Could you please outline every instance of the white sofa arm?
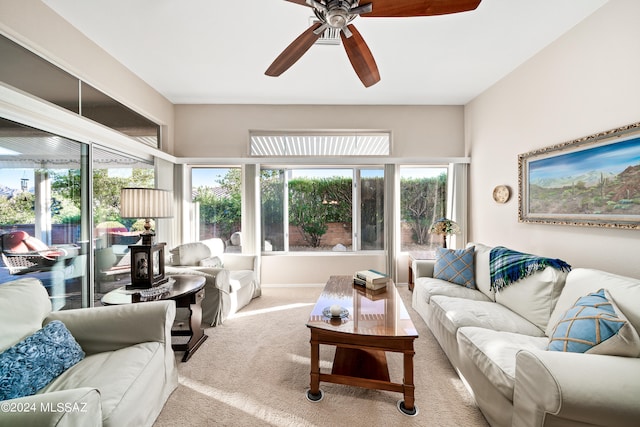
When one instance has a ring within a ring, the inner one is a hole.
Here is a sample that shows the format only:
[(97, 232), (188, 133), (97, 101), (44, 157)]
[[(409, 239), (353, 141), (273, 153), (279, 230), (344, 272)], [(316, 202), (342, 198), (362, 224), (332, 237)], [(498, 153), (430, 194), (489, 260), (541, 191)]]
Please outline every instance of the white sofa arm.
[(420, 277), (433, 277), (434, 272), (435, 260), (414, 260), (412, 267), (414, 276), (414, 280)]
[(0, 402), (0, 425), (5, 426), (38, 427), (51, 427), (102, 426), (101, 396), (97, 389), (87, 387), (39, 394)]
[(521, 350), (516, 357), (516, 372), (514, 394), (513, 426), (578, 425), (623, 427), (637, 426), (640, 419), (640, 358), (635, 358), (549, 351), (531, 351)]
[(80, 345), (87, 355), (120, 349), (139, 343), (156, 341), (164, 343), (171, 350), (171, 330), (176, 312), (175, 301), (155, 301), (151, 302), (60, 311), (49, 313), (43, 324), (56, 320), (62, 321)]
[(255, 255), (232, 254), (224, 253), (224, 268), (230, 270), (250, 270), (255, 271), (257, 258)]

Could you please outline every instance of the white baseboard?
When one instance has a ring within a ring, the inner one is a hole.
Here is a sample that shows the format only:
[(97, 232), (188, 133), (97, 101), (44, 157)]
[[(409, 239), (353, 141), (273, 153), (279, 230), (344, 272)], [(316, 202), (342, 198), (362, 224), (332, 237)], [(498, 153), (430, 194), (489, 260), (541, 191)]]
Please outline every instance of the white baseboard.
[[(261, 284), (262, 289), (263, 288), (267, 288), (271, 287), (276, 288), (286, 288), (290, 287), (294, 288), (305, 287), (323, 287), (327, 284), (325, 283), (305, 283), (301, 284)], [(399, 287), (407, 287), (409, 283), (397, 283), (396, 286)]]
[(305, 283), (303, 284), (261, 284), (262, 289), (263, 288), (291, 288), (312, 287), (323, 287), (327, 284), (325, 283)]

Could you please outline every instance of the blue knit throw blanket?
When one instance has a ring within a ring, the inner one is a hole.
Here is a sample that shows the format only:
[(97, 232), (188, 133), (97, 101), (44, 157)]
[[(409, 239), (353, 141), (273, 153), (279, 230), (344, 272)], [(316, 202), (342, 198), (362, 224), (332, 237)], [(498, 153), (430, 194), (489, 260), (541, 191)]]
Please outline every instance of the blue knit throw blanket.
[(499, 291), (510, 284), (530, 275), (549, 266), (562, 271), (571, 271), (571, 266), (565, 262), (559, 259), (546, 258), (520, 252), (500, 246), (493, 248), (490, 252), (490, 270), (491, 290)]

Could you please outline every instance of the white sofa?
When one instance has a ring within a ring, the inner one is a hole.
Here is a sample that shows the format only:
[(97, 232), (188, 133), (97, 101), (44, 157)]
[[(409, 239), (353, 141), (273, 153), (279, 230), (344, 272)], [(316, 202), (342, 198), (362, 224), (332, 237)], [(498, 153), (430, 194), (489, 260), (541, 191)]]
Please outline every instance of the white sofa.
[(225, 243), (218, 237), (197, 242), (182, 244), (170, 250), (165, 265), (165, 274), (170, 276), (182, 274), (199, 275), (206, 278), (205, 295), (202, 304), (202, 323), (207, 325), (214, 326), (221, 324), (229, 317), (245, 306), (253, 299), (261, 295), (260, 278), (258, 266), (258, 257), (253, 255), (230, 253), (225, 253)]
[[(52, 369), (54, 355), (69, 353), (68, 346), (53, 352), (51, 345), (39, 346), (39, 351), (24, 351), (12, 353), (7, 349), (15, 349), (56, 320), (63, 323), (85, 354), (84, 358), (63, 372), (34, 394), (3, 400), (0, 412), (0, 426), (64, 426), (151, 426), (178, 383), (175, 357), (171, 347), (171, 328), (175, 314), (175, 302), (161, 301), (127, 305), (81, 309), (53, 312), (47, 292), (38, 279), (26, 278), (0, 285), (0, 352), (2, 356), (2, 396), (16, 397), (17, 393), (6, 393), (7, 387), (27, 382), (21, 372), (39, 372), (32, 379), (44, 376), (32, 359), (37, 356), (39, 363), (46, 365), (45, 371)], [(27, 362), (14, 359), (16, 355), (29, 353), (32, 358)], [(3, 370), (8, 366), (13, 366), (12, 370)]]
[(414, 262), (415, 284), (411, 304), (425, 321), (458, 373), (466, 381), (487, 421), (493, 426), (619, 426), (640, 426), (640, 351), (633, 357), (554, 351), (547, 350), (548, 343), (558, 321), (579, 298), (605, 288), (636, 331), (640, 331), (640, 280), (591, 269), (577, 268), (567, 273), (548, 267), (495, 292), (490, 289), (489, 256), (491, 248), (480, 244), (469, 244), (475, 248), (473, 265), (477, 290), (433, 278), (435, 260), (419, 260)]

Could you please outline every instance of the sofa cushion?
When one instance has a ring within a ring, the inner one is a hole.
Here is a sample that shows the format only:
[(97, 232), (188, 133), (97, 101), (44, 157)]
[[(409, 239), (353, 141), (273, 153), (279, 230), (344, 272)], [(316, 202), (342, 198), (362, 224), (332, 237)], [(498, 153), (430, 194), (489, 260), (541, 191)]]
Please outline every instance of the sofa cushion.
[(85, 354), (80, 346), (65, 326), (63, 322), (56, 320), (49, 323), (44, 327), (0, 354), (0, 400), (12, 399), (32, 395), (44, 387), (61, 374), (84, 358)]
[(434, 267), (434, 278), (448, 281), (471, 289), (475, 289), (474, 272), (473, 266), (474, 256), (474, 247), (469, 247), (465, 249), (457, 250), (442, 248), (438, 248), (436, 252), (436, 259)]
[(25, 245), (32, 251), (45, 251), (50, 250), (50, 247), (40, 240), (31, 236), (26, 236), (24, 240)]
[(475, 282), (476, 288), (493, 301), (495, 301), (495, 292), (492, 290), (490, 278), (490, 252), (492, 247), (477, 243), (469, 243), (466, 247), (474, 246), (474, 262)]
[(551, 267), (546, 268), (507, 286), (495, 293), (495, 301), (509, 308), (534, 324), (544, 331), (547, 327), (551, 314), (554, 309), (566, 281), (567, 273)]
[(437, 295), (442, 295), (480, 301), (491, 301), (486, 295), (477, 290), (454, 284), (448, 281), (427, 277), (418, 277), (415, 282), (414, 293), (420, 293), (427, 303), (429, 303), (432, 296)]
[(475, 369), (479, 370), (506, 398), (512, 401), (515, 382), (516, 354), (521, 350), (545, 350), (548, 341), (546, 337), (534, 337), (511, 332), (498, 331), (475, 327), (463, 327), (458, 330), (457, 337), (460, 354), (472, 362)]
[(577, 300), (574, 306), (568, 310), (558, 322), (550, 338), (548, 349), (554, 351), (574, 352), (636, 357), (640, 354), (640, 338), (635, 330), (620, 311), (606, 290), (602, 289), (597, 292), (589, 294)]
[(164, 364), (165, 350), (161, 342), (145, 342), (117, 350), (90, 355), (65, 372), (40, 391), (39, 394), (85, 387), (95, 388), (100, 392), (104, 425), (149, 425), (154, 421), (146, 419), (147, 413), (158, 412), (165, 402), (157, 395), (165, 386)]
[(206, 267), (218, 268), (222, 268), (223, 266), (222, 260), (217, 256), (213, 256), (200, 260), (199, 262), (199, 266)]
[(29, 252), (30, 250), (26, 244), (25, 244), (24, 240), (29, 237), (29, 234), (22, 230), (18, 230), (2, 235), (1, 237), (3, 250), (14, 252), (21, 253)]
[(218, 256), (223, 261), (223, 255), (225, 251), (226, 246), (223, 240), (219, 238), (211, 238), (200, 241), (204, 244), (210, 249), (211, 256)]
[(492, 288), (498, 291), (508, 286), (512, 283), (516, 282), (548, 267), (553, 267), (559, 270), (569, 272), (572, 266), (560, 259), (543, 257), (513, 250), (505, 247), (499, 246), (492, 249), (490, 253), (490, 269)]
[(544, 336), (543, 332), (533, 324), (504, 306), (490, 301), (480, 301), (437, 295), (431, 297), (430, 305), (439, 322), (451, 333), (455, 334), (459, 327), (472, 326), (517, 333), (538, 337)]
[(568, 273), (566, 282), (555, 308), (552, 312), (547, 330), (547, 336), (551, 336), (554, 328), (561, 316), (581, 297), (590, 292), (595, 292), (601, 289), (606, 289), (621, 311), (629, 321), (636, 331), (640, 331), (640, 295), (640, 280), (593, 269), (577, 268)]
[(194, 242), (180, 245), (171, 250), (172, 257), (171, 261), (173, 265), (198, 266), (200, 261), (211, 256), (210, 248), (202, 242)]
[(51, 303), (47, 292), (40, 281), (34, 278), (25, 278), (0, 284), (0, 324), (3, 330), (0, 334), (0, 353), (42, 328), (42, 321), (52, 310)]

